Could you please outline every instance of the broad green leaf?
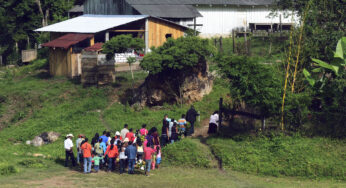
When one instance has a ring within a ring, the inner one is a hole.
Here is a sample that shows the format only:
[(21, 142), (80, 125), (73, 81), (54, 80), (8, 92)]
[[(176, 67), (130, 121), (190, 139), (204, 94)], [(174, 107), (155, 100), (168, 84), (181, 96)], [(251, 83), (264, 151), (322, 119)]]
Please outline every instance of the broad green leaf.
[(346, 37), (342, 37), (338, 42), (334, 56), (336, 58), (338, 58), (345, 59), (346, 49)]
[(317, 73), (318, 73), (322, 72), (322, 68), (316, 68), (312, 70), (312, 72)]
[[(321, 60), (312, 58), (312, 60), (320, 66), (327, 69), (331, 70), (336, 74), (338, 74), (338, 68), (339, 67), (335, 66), (333, 66)], [(337, 67), (336, 69), (335, 67), (336, 67)]]
[(310, 85), (313, 86), (315, 85), (315, 81), (312, 77), (311, 79), (311, 76), (310, 72), (305, 69), (303, 69), (303, 73)]

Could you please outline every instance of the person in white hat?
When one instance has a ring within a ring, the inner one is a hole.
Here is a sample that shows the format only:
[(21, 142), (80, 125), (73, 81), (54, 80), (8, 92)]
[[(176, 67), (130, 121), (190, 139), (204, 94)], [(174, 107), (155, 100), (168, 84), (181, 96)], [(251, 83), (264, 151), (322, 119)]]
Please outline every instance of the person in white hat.
[(65, 156), (66, 156), (65, 161), (65, 167), (69, 166), (68, 165), (69, 158), (71, 159), (73, 167), (74, 166), (76, 166), (76, 164), (73, 152), (73, 144), (72, 140), (73, 136), (72, 134), (68, 134), (66, 137), (65, 142), (64, 140)]

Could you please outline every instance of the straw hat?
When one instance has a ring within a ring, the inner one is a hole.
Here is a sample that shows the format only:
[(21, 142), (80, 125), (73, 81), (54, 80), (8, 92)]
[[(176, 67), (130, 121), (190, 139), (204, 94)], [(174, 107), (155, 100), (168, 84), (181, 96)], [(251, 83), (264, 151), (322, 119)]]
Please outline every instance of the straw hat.
[(74, 137), (73, 134), (70, 133), (69, 135), (68, 133), (66, 137)]
[(120, 136), (120, 132), (118, 131), (116, 131), (115, 136)]

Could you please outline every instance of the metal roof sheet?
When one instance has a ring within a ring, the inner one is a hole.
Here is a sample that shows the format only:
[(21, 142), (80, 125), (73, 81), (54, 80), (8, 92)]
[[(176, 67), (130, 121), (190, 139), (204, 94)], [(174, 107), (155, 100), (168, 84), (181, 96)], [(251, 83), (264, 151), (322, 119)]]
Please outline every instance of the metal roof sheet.
[(40, 32), (52, 32), (73, 33), (96, 33), (122, 25), (129, 23), (149, 17), (150, 16), (144, 15), (86, 15), (88, 14), (77, 17), (41, 28), (34, 30)]
[(65, 34), (67, 35), (63, 35), (63, 36), (49, 42), (42, 44), (42, 46), (47, 47), (58, 48), (62, 48), (67, 49), (71, 46), (78, 43), (90, 38), (91, 38), (95, 35), (91, 34)]
[(191, 5), (132, 5), (140, 14), (147, 15), (164, 18), (189, 18), (202, 17), (202, 15)]
[(84, 12), (84, 5), (76, 5), (67, 12)]
[(97, 51), (95, 52), (102, 50), (103, 44), (105, 43), (96, 43), (92, 46), (88, 47), (83, 50), (88, 51)]
[(276, 2), (274, 1), (276, 0), (126, 0), (129, 4), (134, 5), (159, 5), (157, 4), (164, 5), (174, 5), (178, 4), (195, 5), (248, 5), (252, 6), (259, 5), (271, 5)]

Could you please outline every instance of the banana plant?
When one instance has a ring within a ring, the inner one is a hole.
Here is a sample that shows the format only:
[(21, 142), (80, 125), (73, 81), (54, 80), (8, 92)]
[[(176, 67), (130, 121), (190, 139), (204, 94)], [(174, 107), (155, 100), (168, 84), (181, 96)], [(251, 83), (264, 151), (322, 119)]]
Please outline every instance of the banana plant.
[[(337, 76), (339, 76), (341, 72), (345, 71), (346, 63), (346, 37), (342, 37), (338, 42), (334, 56), (333, 60), (329, 63), (323, 61), (318, 59), (312, 58), (312, 61), (316, 64), (317, 68), (311, 70), (311, 74), (308, 70), (304, 69), (303, 72), (304, 75), (311, 86), (315, 86), (316, 83), (321, 82), (320, 90), (321, 89), (322, 89), (325, 84), (326, 78), (326, 73), (331, 71)], [(321, 74), (322, 72), (322, 76), (318, 80), (314, 79), (314, 78), (312, 74), (313, 73)]]

